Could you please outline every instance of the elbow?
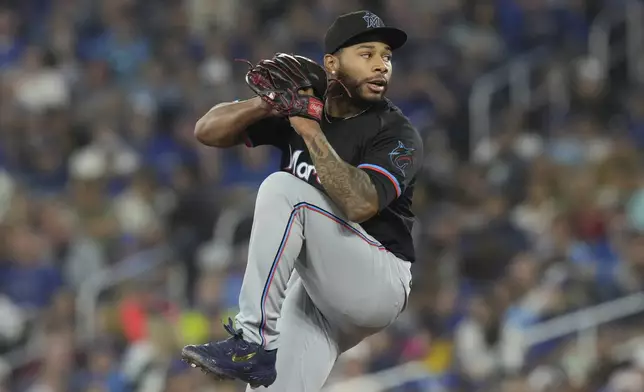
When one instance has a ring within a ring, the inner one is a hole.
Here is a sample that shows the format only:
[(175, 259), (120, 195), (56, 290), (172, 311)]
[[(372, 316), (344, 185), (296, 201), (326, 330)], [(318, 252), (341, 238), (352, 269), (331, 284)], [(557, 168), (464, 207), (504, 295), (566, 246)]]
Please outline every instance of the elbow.
[(208, 127), (203, 118), (199, 119), (195, 125), (194, 134), (195, 138), (202, 144), (206, 144), (213, 139), (211, 134), (213, 133), (208, 131)]
[(195, 126), (194, 133), (195, 138), (202, 144), (213, 147), (223, 147), (224, 141), (218, 134), (217, 129), (211, 122), (206, 120), (203, 118), (198, 120)]

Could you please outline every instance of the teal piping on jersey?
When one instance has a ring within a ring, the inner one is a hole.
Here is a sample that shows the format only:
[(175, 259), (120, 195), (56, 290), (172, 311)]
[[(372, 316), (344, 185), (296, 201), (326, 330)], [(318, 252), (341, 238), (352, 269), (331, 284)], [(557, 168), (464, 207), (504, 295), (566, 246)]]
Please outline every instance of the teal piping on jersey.
[(402, 193), (400, 184), (396, 177), (388, 171), (382, 167), (377, 165), (371, 164), (359, 164), (358, 168), (376, 171), (381, 174), (388, 178), (393, 185), (395, 189), (396, 193), (396, 197), (399, 197)]

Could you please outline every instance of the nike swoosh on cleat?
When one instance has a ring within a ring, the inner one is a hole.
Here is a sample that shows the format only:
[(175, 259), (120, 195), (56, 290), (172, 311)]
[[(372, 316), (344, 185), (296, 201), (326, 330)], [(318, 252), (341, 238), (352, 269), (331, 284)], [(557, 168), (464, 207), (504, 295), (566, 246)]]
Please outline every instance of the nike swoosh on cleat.
[(255, 352), (242, 356), (238, 356), (235, 354), (233, 354), (232, 359), (231, 357), (232, 361), (236, 363), (243, 362), (247, 361), (253, 358), (257, 353)]

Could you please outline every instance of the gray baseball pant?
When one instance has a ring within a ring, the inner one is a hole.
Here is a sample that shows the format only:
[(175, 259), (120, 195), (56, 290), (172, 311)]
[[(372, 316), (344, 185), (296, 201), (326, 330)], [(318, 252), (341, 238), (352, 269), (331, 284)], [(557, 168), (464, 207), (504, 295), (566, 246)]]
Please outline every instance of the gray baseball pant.
[(236, 318), (236, 327), (242, 329), (245, 339), (261, 344), (268, 350), (279, 348), (277, 355), (277, 381), (271, 386), (253, 391), (290, 392), (320, 392), (338, 356), (364, 339), (390, 325), (404, 309), (409, 295), (411, 278), (410, 263), (394, 256), (357, 224), (349, 222), (328, 197), (307, 183), (286, 172), (278, 172), (269, 176), (260, 186), (256, 202), (247, 266), (240, 296), (240, 311)]

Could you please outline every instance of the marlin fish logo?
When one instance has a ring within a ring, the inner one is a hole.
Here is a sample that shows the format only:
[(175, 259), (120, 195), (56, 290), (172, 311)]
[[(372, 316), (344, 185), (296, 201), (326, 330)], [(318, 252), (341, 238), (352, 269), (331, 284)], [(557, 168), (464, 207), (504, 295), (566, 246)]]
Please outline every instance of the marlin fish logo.
[(385, 26), (382, 20), (376, 15), (370, 12), (366, 12), (363, 18), (366, 22), (367, 28), (376, 28), (385, 27)]
[(398, 141), (398, 145), (388, 154), (393, 165), (400, 171), (403, 176), (405, 176), (405, 169), (413, 163), (413, 153), (416, 149), (407, 147), (400, 141)]

